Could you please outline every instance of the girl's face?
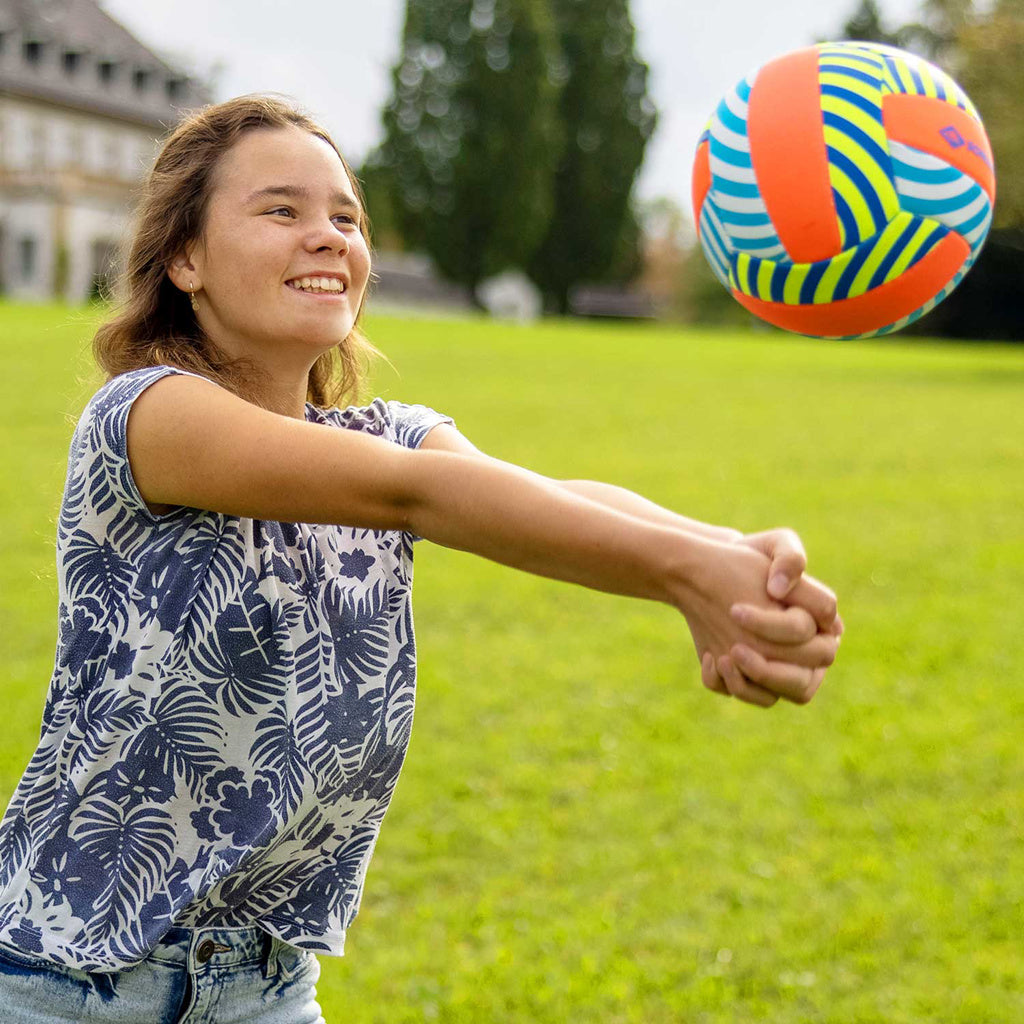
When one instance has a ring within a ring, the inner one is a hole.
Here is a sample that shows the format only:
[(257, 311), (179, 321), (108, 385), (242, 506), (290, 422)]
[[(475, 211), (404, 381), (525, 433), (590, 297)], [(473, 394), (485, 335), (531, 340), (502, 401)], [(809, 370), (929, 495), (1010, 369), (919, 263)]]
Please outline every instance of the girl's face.
[(199, 306), (199, 321), (209, 336), (234, 354), (251, 354), (254, 346), (271, 359), (285, 345), (303, 352), (308, 364), (349, 335), (357, 317), (370, 272), (369, 250), (359, 228), (361, 213), (351, 182), (339, 157), (327, 142), (297, 127), (247, 132), (222, 158), (214, 174), (203, 236), (186, 255), (187, 265), (174, 281), (188, 290), (192, 267)]

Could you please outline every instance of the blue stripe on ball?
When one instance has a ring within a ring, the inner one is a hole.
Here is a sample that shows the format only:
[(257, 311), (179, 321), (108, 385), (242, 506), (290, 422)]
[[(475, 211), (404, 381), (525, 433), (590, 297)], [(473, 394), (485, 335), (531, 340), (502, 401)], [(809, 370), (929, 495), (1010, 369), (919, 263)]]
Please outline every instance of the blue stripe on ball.
[(853, 257), (842, 273), (837, 284), (832, 297), (833, 301), (849, 298), (849, 291), (858, 272), (875, 248), (874, 240), (870, 240), (859, 245)]
[(822, 260), (811, 264), (810, 269), (801, 287), (798, 301), (802, 305), (809, 305), (813, 303), (816, 289), (829, 264), (830, 260)]
[(920, 226), (920, 220), (913, 219), (893, 244), (874, 274), (868, 286), (869, 291), (880, 285), (884, 282), (887, 275)]

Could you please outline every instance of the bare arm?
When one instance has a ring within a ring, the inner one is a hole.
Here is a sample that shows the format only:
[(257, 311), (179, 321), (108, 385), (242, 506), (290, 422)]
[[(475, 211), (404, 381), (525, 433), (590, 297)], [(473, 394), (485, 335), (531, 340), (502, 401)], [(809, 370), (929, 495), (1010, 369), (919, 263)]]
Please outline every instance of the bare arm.
[(714, 526), (682, 515), (665, 508), (623, 487), (603, 482), (586, 480), (567, 480), (559, 482), (563, 488), (647, 521), (683, 530), (709, 539), (728, 543), (740, 540), (743, 535), (740, 531), (725, 527)]
[(253, 518), (411, 531), (443, 545), (466, 550), (522, 570), (620, 594), (674, 603), (708, 547), (697, 538), (682, 541), (673, 530), (644, 522), (567, 491), (551, 479), (499, 460), (430, 449), (410, 450), (359, 431), (337, 430), (268, 412), (205, 380), (177, 375), (158, 380), (135, 399), (127, 426), (129, 458), (137, 487), (148, 503), (189, 506)]
[[(558, 485), (571, 492), (650, 523), (668, 527), (721, 543), (741, 543), (763, 553), (770, 559), (768, 594), (789, 606), (786, 611), (747, 608), (748, 620), (745, 625), (770, 638), (805, 639), (814, 632), (814, 626), (835, 635), (841, 635), (844, 625), (839, 617), (834, 593), (814, 578), (805, 575), (807, 560), (803, 545), (796, 533), (788, 529), (777, 529), (746, 535), (737, 530), (712, 525), (678, 514), (622, 487), (602, 482), (586, 480), (559, 480)], [(453, 426), (441, 423), (427, 435), (422, 446), (440, 450), (484, 456), (479, 450)], [(806, 611), (809, 617), (801, 618), (796, 609)]]
[(137, 486), (147, 502), (193, 507), (261, 519), (409, 530), (445, 546), (466, 550), (517, 569), (613, 593), (667, 602), (686, 615), (699, 652), (724, 655), (737, 643), (745, 643), (766, 659), (781, 658), (815, 667), (832, 662), (833, 638), (817, 636), (799, 645), (776, 644), (762, 639), (729, 616), (735, 602), (771, 608), (766, 589), (769, 560), (763, 553), (642, 520), (578, 495), (539, 474), (484, 456), (434, 450), (410, 450), (358, 431), (336, 430), (274, 414), (244, 401), (213, 384), (192, 377), (174, 376), (159, 380), (136, 399), (128, 423), (129, 457)]

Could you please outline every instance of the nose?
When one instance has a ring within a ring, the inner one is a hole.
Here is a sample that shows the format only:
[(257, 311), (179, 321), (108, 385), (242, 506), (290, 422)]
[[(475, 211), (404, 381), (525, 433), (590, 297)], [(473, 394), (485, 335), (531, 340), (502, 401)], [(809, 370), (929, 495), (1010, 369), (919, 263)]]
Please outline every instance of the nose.
[(331, 220), (325, 219), (312, 231), (307, 239), (306, 248), (311, 252), (330, 252), (337, 251), (340, 255), (344, 255), (349, 251), (350, 245), (346, 232), (341, 229)]

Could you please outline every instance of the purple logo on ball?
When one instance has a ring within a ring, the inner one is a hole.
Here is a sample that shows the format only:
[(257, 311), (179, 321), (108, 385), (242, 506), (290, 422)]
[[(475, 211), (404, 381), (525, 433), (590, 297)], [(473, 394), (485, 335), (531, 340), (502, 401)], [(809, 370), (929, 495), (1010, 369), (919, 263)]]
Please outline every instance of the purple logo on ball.
[(969, 152), (979, 157), (991, 169), (992, 163), (989, 157), (977, 144), (972, 141), (965, 140), (959, 131), (954, 126), (950, 125), (940, 130), (940, 134), (943, 138), (954, 150), (966, 146)]

